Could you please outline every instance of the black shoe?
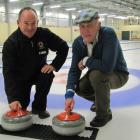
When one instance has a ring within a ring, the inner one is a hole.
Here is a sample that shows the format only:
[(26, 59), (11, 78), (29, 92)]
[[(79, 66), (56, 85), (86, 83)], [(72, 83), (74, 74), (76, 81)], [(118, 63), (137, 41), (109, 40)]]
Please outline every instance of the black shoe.
[(105, 125), (107, 123), (112, 119), (112, 114), (110, 114), (104, 117), (101, 117), (97, 116), (94, 118), (93, 119), (90, 123), (91, 126), (94, 127), (101, 127)]
[(41, 111), (43, 112), (39, 112), (39, 114), (38, 114), (40, 119), (44, 119), (50, 117), (50, 113), (47, 111)]
[(32, 110), (32, 114), (38, 114), (38, 115), (40, 119), (44, 119), (50, 117), (50, 113), (47, 111), (42, 111)]
[(90, 106), (90, 110), (93, 112), (96, 112), (96, 107), (94, 103), (93, 103), (91, 107)]

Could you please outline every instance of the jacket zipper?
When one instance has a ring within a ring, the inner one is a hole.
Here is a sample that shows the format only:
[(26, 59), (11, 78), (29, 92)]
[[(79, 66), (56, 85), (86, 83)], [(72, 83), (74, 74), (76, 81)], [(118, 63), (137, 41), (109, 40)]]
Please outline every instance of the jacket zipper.
[(31, 42), (31, 46), (34, 47), (34, 45), (32, 41)]

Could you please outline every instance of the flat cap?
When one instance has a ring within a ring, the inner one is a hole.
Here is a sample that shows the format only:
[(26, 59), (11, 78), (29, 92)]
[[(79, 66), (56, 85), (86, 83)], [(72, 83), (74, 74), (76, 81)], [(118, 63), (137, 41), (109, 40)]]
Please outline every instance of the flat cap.
[(88, 9), (81, 11), (77, 17), (76, 18), (74, 22), (76, 23), (74, 24), (77, 24), (89, 22), (93, 20), (94, 19), (100, 18), (99, 17), (99, 16), (98, 12), (91, 9)]

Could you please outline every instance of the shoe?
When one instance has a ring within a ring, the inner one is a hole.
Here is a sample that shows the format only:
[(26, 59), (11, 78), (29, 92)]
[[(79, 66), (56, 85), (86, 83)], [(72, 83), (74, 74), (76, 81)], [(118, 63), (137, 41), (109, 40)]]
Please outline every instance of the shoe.
[(38, 114), (40, 119), (44, 119), (50, 117), (50, 113), (47, 111), (41, 111), (43, 112), (39, 112), (39, 114)]
[(105, 117), (101, 117), (97, 116), (94, 118), (93, 119), (90, 123), (91, 126), (94, 127), (101, 127), (105, 125), (107, 123), (112, 119), (112, 114), (110, 114)]
[(50, 113), (47, 111), (42, 111), (32, 110), (32, 114), (33, 114), (37, 115), (37, 113), (40, 119), (44, 119), (50, 117)]
[(90, 110), (93, 112), (96, 112), (96, 107), (94, 103), (93, 103), (91, 107), (90, 106)]

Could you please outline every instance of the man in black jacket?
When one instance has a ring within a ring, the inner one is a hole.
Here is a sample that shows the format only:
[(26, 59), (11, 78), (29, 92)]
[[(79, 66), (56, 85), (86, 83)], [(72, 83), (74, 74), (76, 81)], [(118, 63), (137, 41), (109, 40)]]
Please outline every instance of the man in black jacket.
[[(3, 53), (2, 59), (3, 61), (3, 73), (4, 77), (5, 89), (9, 104), (10, 109), (15, 111), (19, 109), (27, 109), (30, 101), (30, 94), (32, 85), (36, 85), (36, 92), (34, 97), (34, 101), (32, 103), (32, 114), (38, 114), (41, 119), (46, 118), (50, 116), (49, 112), (46, 111), (47, 101), (47, 96), (51, 87), (54, 76), (53, 71), (58, 71), (64, 63), (66, 59), (68, 52), (68, 46), (66, 42), (46, 28), (37, 27), (38, 25), (38, 19), (36, 11), (30, 7), (25, 7), (19, 12), (19, 16), (17, 21), (18, 29), (10, 35), (4, 44), (2, 53)], [(56, 57), (52, 60), (51, 64), (47, 64), (47, 57), (49, 49), (52, 51), (56, 52)]]

